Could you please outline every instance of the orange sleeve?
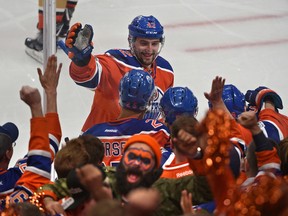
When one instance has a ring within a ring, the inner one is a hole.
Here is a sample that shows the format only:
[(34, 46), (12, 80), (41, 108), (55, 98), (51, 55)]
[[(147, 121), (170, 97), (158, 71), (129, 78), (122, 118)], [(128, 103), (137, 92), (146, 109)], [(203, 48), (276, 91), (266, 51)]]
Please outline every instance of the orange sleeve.
[(96, 66), (96, 62), (92, 54), (89, 63), (85, 66), (78, 66), (73, 62), (71, 62), (70, 67), (70, 75), (73, 80), (78, 82), (85, 81), (91, 77), (93, 77), (95, 74), (97, 70)]
[(43, 117), (37, 117), (31, 119), (31, 128), (29, 146), (28, 157), (27, 162), (27, 166), (23, 174), (17, 182), (15, 186), (14, 192), (10, 196), (10, 203), (21, 202), (26, 201), (39, 187), (50, 182), (51, 172), (51, 156), (48, 135), (48, 131), (47, 120)]
[[(276, 148), (272, 148), (274, 149), (269, 151), (269, 150), (258, 152), (256, 152), (257, 160), (258, 167), (261, 169), (261, 167), (264, 168), (263, 166), (269, 166), (269, 164), (279, 165), (279, 167), (274, 167), (272, 168), (276, 168), (280, 169), (280, 164), (281, 162), (277, 152)], [(273, 167), (268, 167), (271, 168)]]
[(49, 139), (50, 145), (50, 149), (52, 160), (53, 161), (55, 157), (55, 155), (58, 151), (62, 136), (62, 132), (58, 114), (56, 113), (47, 113), (45, 116), (47, 120), (48, 124)]

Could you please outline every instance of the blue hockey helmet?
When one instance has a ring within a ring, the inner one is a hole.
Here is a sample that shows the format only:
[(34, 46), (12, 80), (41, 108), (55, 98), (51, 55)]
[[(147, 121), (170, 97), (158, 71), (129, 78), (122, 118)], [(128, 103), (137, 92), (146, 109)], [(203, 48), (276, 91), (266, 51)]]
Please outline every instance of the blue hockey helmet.
[(179, 115), (186, 114), (196, 116), (198, 112), (198, 101), (191, 90), (189, 88), (185, 87), (170, 87), (164, 94), (160, 101), (160, 106), (165, 117), (165, 121), (170, 125), (175, 121), (177, 116)]
[(237, 119), (238, 115), (245, 111), (245, 97), (243, 93), (235, 86), (231, 84), (226, 84), (228, 85), (224, 85), (222, 96), (222, 98), (227, 108), (230, 112), (233, 117)]
[(135, 38), (138, 37), (145, 38), (160, 39), (161, 42), (164, 38), (163, 33), (164, 35), (163, 27), (157, 19), (153, 16), (145, 16), (141, 15), (136, 17), (135, 17), (131, 23), (128, 27), (129, 31), (129, 37)]
[(149, 73), (142, 70), (140, 70), (132, 69), (122, 77), (119, 87), (120, 100), (119, 102), (122, 107), (128, 109), (136, 111), (142, 111), (146, 109), (153, 95), (153, 94), (155, 87), (154, 81), (152, 77)]

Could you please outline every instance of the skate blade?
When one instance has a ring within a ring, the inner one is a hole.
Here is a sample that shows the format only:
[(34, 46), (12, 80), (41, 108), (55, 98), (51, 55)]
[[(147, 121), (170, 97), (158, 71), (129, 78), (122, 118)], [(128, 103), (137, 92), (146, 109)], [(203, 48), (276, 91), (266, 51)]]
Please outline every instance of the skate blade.
[(33, 49), (31, 49), (27, 47), (25, 49), (26, 54), (31, 57), (38, 62), (42, 64), (43, 64), (44, 60), (43, 62), (43, 51), (37, 51)]

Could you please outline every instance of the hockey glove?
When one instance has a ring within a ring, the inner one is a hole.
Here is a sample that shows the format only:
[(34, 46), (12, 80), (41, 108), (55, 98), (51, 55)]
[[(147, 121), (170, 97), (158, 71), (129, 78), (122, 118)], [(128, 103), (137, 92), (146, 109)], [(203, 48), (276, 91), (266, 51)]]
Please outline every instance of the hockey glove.
[(274, 91), (264, 86), (260, 86), (254, 90), (248, 90), (245, 95), (245, 100), (250, 104), (247, 106), (251, 106), (251, 107), (255, 106), (257, 110), (261, 110), (263, 104), (266, 100), (270, 100), (274, 105), (276, 109), (283, 109), (283, 106), (281, 97)]
[(93, 47), (92, 39), (93, 37), (93, 30), (92, 26), (87, 24), (86, 24), (83, 29), (81, 23), (76, 23), (71, 27), (66, 39), (65, 44), (68, 48), (69, 52), (68, 53), (69, 58), (73, 61), (76, 65), (81, 66), (87, 65), (90, 59), (91, 54)]

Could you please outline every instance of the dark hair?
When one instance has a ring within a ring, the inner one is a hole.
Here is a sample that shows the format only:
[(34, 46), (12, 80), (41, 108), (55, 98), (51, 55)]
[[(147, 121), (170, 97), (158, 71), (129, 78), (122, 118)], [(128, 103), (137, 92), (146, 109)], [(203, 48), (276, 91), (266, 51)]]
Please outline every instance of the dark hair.
[(281, 171), (283, 175), (288, 175), (288, 137), (284, 138), (284, 139), (280, 141), (279, 146), (279, 154), (281, 162)]
[(56, 154), (55, 161), (55, 169), (59, 178), (63, 178), (67, 176), (70, 171), (74, 168), (90, 163), (96, 165), (101, 164), (104, 157), (104, 147), (102, 143), (98, 138), (91, 135), (83, 135), (76, 138), (72, 139), (66, 142), (66, 145)]
[(7, 150), (12, 148), (12, 141), (10, 137), (6, 134), (0, 133), (0, 161), (2, 161), (4, 157)]
[(257, 157), (255, 151), (256, 147), (254, 141), (252, 141), (247, 148), (246, 155), (246, 159), (249, 166), (249, 170), (248, 174), (249, 176), (247, 177), (253, 177), (257, 175), (258, 171)]
[(22, 202), (18, 203), (14, 203), (10, 204), (8, 208), (4, 210), (5, 215), (10, 216), (32, 216), (30, 215), (37, 216), (44, 216), (44, 214), (37, 206), (32, 204), (33, 203), (27, 202)]
[(172, 138), (177, 137), (178, 132), (182, 129), (188, 132), (193, 135), (197, 135), (198, 133), (198, 129), (199, 123), (197, 119), (193, 116), (189, 115), (182, 114), (184, 115), (179, 116), (173, 123), (171, 127), (171, 136)]

